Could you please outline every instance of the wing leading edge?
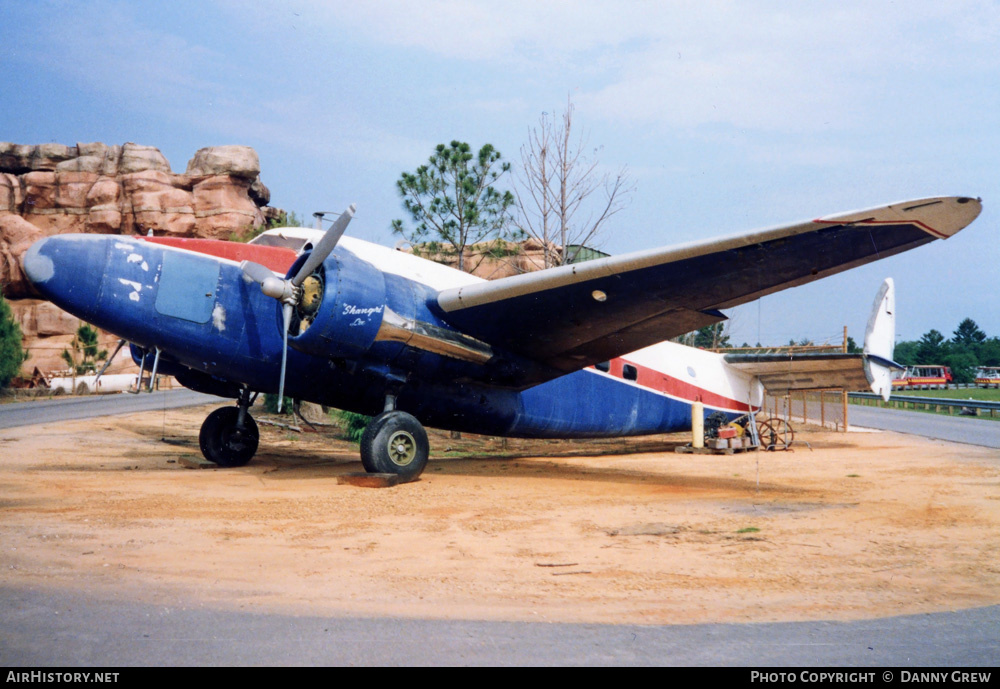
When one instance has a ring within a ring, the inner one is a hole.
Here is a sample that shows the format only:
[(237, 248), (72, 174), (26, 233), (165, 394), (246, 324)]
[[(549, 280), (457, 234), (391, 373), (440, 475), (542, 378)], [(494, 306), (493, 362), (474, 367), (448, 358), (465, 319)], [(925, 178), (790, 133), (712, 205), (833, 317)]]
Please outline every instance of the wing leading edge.
[(447, 321), (468, 335), (549, 366), (556, 371), (569, 372), (659, 342), (727, 318), (720, 311), (790, 287), (800, 285), (953, 235), (973, 221), (981, 211), (981, 201), (966, 197), (938, 197), (905, 202), (729, 237), (613, 257), (444, 290), (437, 299)]

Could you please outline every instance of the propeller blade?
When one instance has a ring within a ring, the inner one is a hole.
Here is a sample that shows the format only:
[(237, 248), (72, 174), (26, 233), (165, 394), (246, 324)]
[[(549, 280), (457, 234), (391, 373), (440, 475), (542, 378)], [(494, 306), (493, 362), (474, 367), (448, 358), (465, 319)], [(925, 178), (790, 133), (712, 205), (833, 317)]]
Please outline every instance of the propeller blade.
[(280, 372), (277, 411), (281, 414), (283, 403), (287, 356), (288, 344), (288, 335), (292, 313), (294, 307), (287, 303), (283, 305), (283, 343), (282, 360)]
[(351, 204), (336, 220), (313, 250), (291, 282), (297, 287), (301, 286), (302, 282), (321, 265), (333, 250), (344, 233), (356, 210), (356, 204)]
[(252, 281), (262, 285), (264, 280), (275, 275), (272, 270), (258, 263), (247, 260), (243, 260), (240, 265), (243, 274)]

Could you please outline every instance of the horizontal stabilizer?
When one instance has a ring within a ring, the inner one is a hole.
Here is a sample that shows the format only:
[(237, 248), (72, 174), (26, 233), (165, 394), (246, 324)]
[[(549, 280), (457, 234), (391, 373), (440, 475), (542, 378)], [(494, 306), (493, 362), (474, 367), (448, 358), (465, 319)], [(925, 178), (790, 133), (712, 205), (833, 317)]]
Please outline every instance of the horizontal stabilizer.
[(868, 388), (869, 382), (865, 368), (864, 356), (860, 354), (834, 353), (790, 353), (786, 354), (725, 354), (725, 361), (742, 371), (757, 376), (770, 395), (782, 395), (794, 390), (834, 389), (858, 390)]
[(879, 290), (867, 325), (864, 349), (862, 354), (831, 353), (726, 354), (724, 361), (744, 372), (757, 376), (768, 392), (773, 395), (782, 395), (794, 390), (834, 389), (859, 390), (870, 388), (887, 400), (891, 392), (891, 370), (904, 368), (892, 360), (895, 334), (894, 286), (891, 279), (886, 279)]

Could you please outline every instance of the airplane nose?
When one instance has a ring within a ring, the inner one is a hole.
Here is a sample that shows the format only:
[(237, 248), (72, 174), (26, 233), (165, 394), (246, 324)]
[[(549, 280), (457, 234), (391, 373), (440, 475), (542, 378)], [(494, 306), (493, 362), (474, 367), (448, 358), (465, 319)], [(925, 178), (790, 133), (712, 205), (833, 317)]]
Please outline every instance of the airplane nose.
[(57, 235), (36, 241), (24, 255), (22, 262), (24, 272), (38, 292), (44, 297), (74, 315), (86, 319), (93, 314), (97, 306), (107, 255), (107, 237), (92, 235)]
[(22, 258), (22, 266), (25, 273), (31, 283), (37, 287), (44, 283), (52, 277), (54, 273), (54, 265), (50, 257), (41, 251), (43, 247), (49, 240), (49, 238), (44, 238), (32, 244)]

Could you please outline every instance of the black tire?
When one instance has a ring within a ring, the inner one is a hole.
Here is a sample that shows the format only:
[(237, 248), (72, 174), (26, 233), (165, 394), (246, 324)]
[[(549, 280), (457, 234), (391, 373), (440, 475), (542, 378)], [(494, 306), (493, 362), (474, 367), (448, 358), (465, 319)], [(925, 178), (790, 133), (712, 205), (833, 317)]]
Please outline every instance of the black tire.
[(426, 431), (415, 417), (407, 413), (399, 411), (389, 411), (375, 417), (368, 425), (362, 437), (360, 445), (362, 462), (367, 472), (397, 474), (403, 482), (416, 480), (423, 471), (428, 461), (429, 447)]
[(199, 437), (200, 448), (204, 457), (222, 467), (237, 467), (246, 465), (256, 453), (259, 441), (259, 433), (256, 423), (248, 413), (245, 417), (245, 428), (240, 432), (236, 427), (239, 411), (238, 407), (223, 407), (212, 412), (203, 423)]

